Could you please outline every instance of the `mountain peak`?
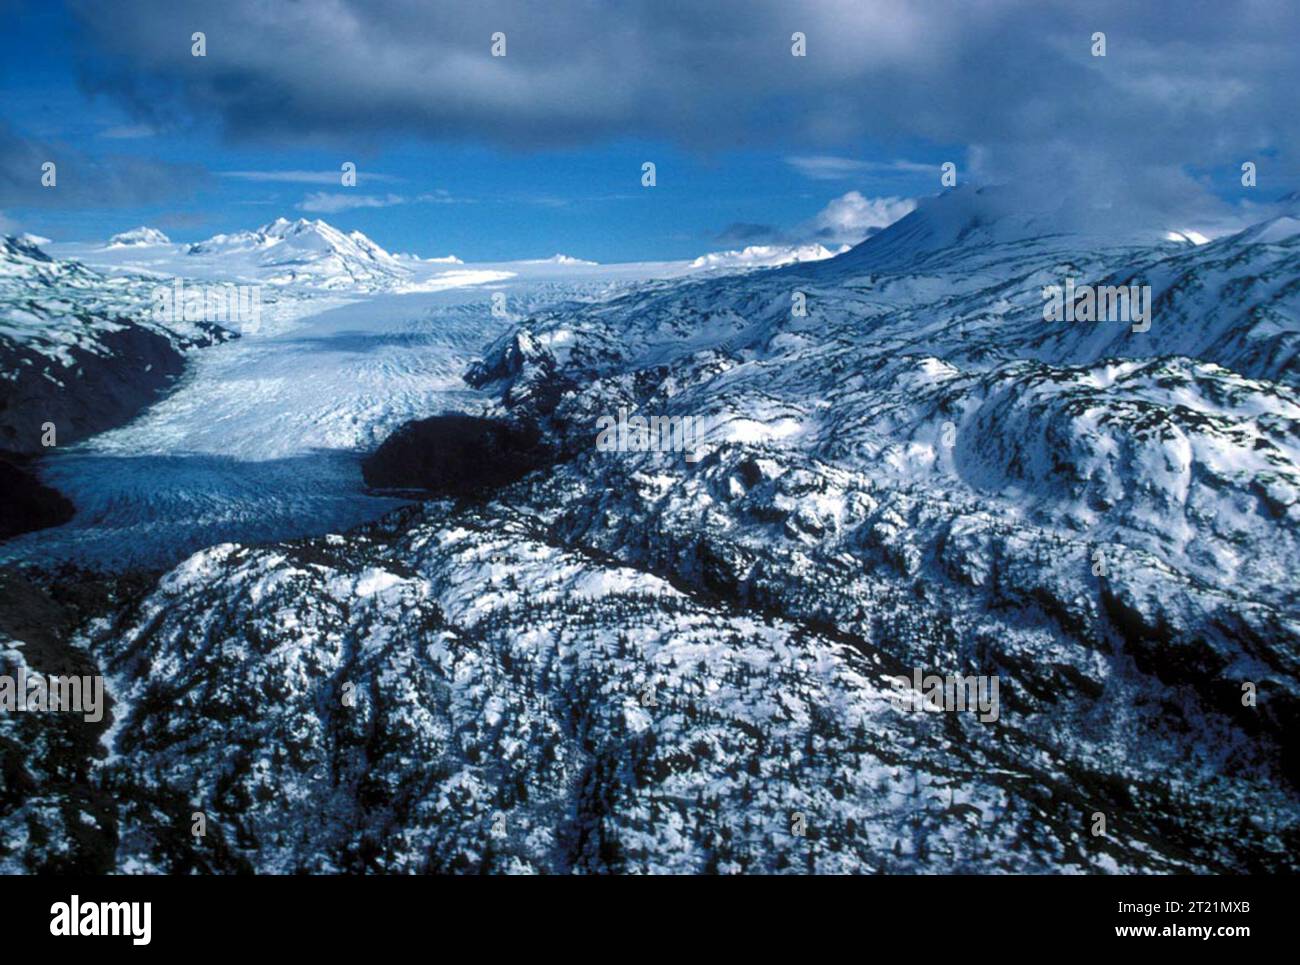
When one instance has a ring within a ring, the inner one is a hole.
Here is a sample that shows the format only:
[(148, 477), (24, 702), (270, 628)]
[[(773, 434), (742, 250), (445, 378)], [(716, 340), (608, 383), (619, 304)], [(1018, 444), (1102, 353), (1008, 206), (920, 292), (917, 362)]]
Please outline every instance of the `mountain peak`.
[(1290, 241), (1300, 235), (1300, 219), (1292, 215), (1281, 215), (1253, 225), (1234, 236), (1236, 240), (1248, 243), (1281, 243)]
[(1025, 215), (1012, 203), (1009, 192), (997, 188), (963, 186), (920, 201), (915, 210), (857, 245), (840, 260), (878, 267), (901, 266), (923, 256), (954, 247), (998, 243), (1038, 234), (1060, 233), (1045, 229), (1042, 219)]
[(53, 261), (35, 242), (35, 236), (25, 234), (17, 236), (9, 235), (0, 237), (0, 254), (6, 261), (32, 263), (37, 262), (47, 263)]
[[(1058, 244), (1070, 238), (1090, 250), (1115, 247), (1147, 246), (1167, 237), (1144, 220), (1145, 212), (1104, 204), (1084, 196), (1065, 194), (1054, 196), (1045, 188), (1014, 185), (963, 186), (921, 200), (914, 211), (863, 241), (834, 262), (837, 266), (892, 270), (914, 265), (920, 260), (977, 254), (991, 246), (1025, 242)], [(1195, 232), (1182, 231), (1189, 241)]]
[(166, 245), (171, 243), (169, 237), (160, 230), (145, 226), (140, 226), (114, 235), (108, 240), (107, 247), (113, 248), (158, 245)]
[(330, 288), (380, 285), (405, 277), (409, 272), (400, 261), (360, 231), (346, 233), (322, 220), (277, 218), (254, 230), (216, 235), (206, 241), (190, 246), (188, 253), (247, 262), (247, 268), (276, 284), (298, 282)]
[(280, 237), (311, 232), (343, 236), (342, 232), (320, 219), (314, 219), (298, 218), (293, 220), (283, 217), (279, 217), (257, 229), (257, 233), (270, 237)]

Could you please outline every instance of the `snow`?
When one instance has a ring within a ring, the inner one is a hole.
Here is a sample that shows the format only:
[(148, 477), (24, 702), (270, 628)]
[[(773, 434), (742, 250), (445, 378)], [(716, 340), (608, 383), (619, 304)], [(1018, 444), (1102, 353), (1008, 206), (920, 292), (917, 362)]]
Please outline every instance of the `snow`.
[(1188, 242), (1195, 245), (1204, 245), (1210, 242), (1209, 238), (1197, 231), (1186, 229), (1187, 230), (1171, 231), (1167, 232), (1165, 236), (1166, 240), (1181, 242)]
[[(194, 351), (183, 382), (131, 424), (49, 456), (44, 475), (78, 503), (77, 520), (6, 544), (10, 560), (173, 567), (85, 647), (120, 669), (113, 695), (134, 712), (116, 726), (104, 773), (127, 800), (117, 868), (165, 870), (181, 860), (158, 845), (152, 800), (195, 799), (233, 830), (237, 858), (262, 871), (644, 871), (1143, 872), (1291, 869), (1300, 809), (1280, 756), (1300, 688), (1290, 657), (1300, 636), (1293, 582), (1300, 555), (1300, 392), (1295, 229), (1283, 219), (1204, 244), (1084, 239), (986, 197), (953, 192), (843, 255), (756, 272), (715, 273), (680, 263), (614, 266), (550, 261), (424, 266), (317, 223), (280, 221), (192, 256), (179, 247), (91, 254), (108, 279), (18, 245), (4, 263), (15, 291), (48, 281), (60, 304), (127, 302), (148, 270), (283, 277), (259, 333)], [(401, 422), (447, 409), (537, 420), (566, 458), (478, 505), (433, 501), (376, 519), (399, 503), (364, 492), (356, 461)], [(996, 726), (894, 709), (885, 680), (898, 669), (997, 674), (1007, 698)], [(1150, 331), (1043, 321), (1041, 288), (1068, 273), (1081, 280), (1149, 282), (1158, 308)], [(620, 407), (703, 418), (708, 456), (693, 464), (674, 453), (596, 453), (596, 418)], [(1143, 830), (1091, 846), (1076, 793), (1081, 778)], [(1242, 717), (1241, 679), (1258, 680), (1274, 711)], [(56, 326), (40, 312), (10, 309), (5, 333)], [(788, 833), (795, 809), (819, 832), (803, 840)], [(808, 316), (791, 316), (790, 291), (807, 293)], [(338, 699), (343, 683), (357, 684), (354, 708)], [(442, 277), (451, 288), (399, 293)], [(29, 809), (11, 823), (53, 821)]]
[(1249, 228), (1234, 237), (1241, 241), (1255, 243), (1285, 243), (1290, 242), (1300, 234), (1300, 219), (1290, 216), (1280, 216)]
[(557, 253), (549, 258), (536, 260), (526, 261), (525, 264), (549, 264), (575, 266), (596, 266), (598, 262), (581, 259), (561, 253)]
[(740, 250), (731, 250), (711, 253), (698, 257), (691, 262), (691, 267), (698, 269), (734, 269), (771, 267), (802, 262), (824, 260), (849, 249), (847, 245), (834, 252), (818, 243), (804, 245), (763, 245), (749, 246)]
[(295, 302), (292, 310), (268, 323), (265, 331), (194, 354), (191, 371), (178, 389), (129, 425), (97, 436), (80, 446), (60, 449), (46, 464), (45, 478), (71, 498), (80, 511), (71, 523), (56, 530), (33, 533), (2, 547), (3, 555), (67, 555), (87, 561), (111, 562), (122, 551), (127, 559), (146, 561), (230, 537), (280, 537), (349, 527), (400, 505), (399, 501), (364, 494), (359, 458), (405, 420), (473, 405), (473, 395), (459, 379), (479, 340), (505, 324), (458, 289), (446, 293), (388, 296), (333, 306), (311, 299)]
[(379, 594), (388, 589), (403, 582), (401, 577), (377, 568), (372, 567), (362, 572), (355, 584), (353, 594), (359, 597), (369, 597)]
[[(79, 513), (64, 527), (32, 533), (0, 546), (0, 559), (71, 559), (94, 566), (155, 565), (223, 540), (281, 538), (347, 528), (403, 505), (403, 500), (366, 493), (359, 467), (361, 458), (401, 423), (441, 412), (482, 408), (487, 398), (467, 386), (461, 376), (480, 348), (513, 322), (493, 313), (487, 284), (515, 306), (614, 292), (656, 266), (595, 266), (585, 262), (552, 262), (494, 267), (435, 265), (392, 278), (378, 291), (356, 270), (359, 287), (320, 285), (321, 275), (262, 290), (260, 328), (240, 338), (193, 354), (182, 384), (131, 424), (48, 454), (43, 476), (72, 500)], [(66, 274), (93, 292), (121, 283), (139, 305), (149, 305), (150, 272), (170, 280), (198, 268), (200, 281), (240, 281), (305, 250), (319, 250), (331, 258), (350, 245), (353, 258), (391, 258), (356, 232), (349, 237), (321, 222), (277, 220), (255, 231), (210, 239), (196, 255), (183, 246), (53, 246), (62, 255), (75, 254), (109, 274), (78, 276), (66, 261), (40, 262), (40, 251), (18, 252), (0, 266), (30, 274)], [(22, 314), (10, 310), (0, 321), (0, 334), (22, 339), (40, 330), (45, 353), (71, 364), (70, 347), (96, 347), (75, 331), (55, 325), (13, 327)], [(240, 253), (272, 256), (260, 269)]]
[(157, 229), (142, 226), (111, 236), (106, 247), (113, 248), (143, 246), (167, 245), (171, 243), (167, 235)]

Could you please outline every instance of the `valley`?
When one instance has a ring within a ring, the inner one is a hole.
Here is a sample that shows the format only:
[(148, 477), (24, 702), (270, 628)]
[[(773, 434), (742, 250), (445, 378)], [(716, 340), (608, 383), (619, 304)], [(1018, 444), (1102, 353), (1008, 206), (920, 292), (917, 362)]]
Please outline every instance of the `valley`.
[[(29, 846), (0, 853), (0, 868), (31, 871), (76, 862), (125, 871), (853, 872), (1228, 873), (1295, 871), (1300, 842), (1300, 617), (1293, 585), (1300, 554), (1300, 222), (1286, 217), (1202, 245), (1150, 236), (1081, 236), (1009, 208), (997, 192), (956, 191), (939, 196), (841, 256), (753, 271), (589, 265), (440, 266), (396, 282), (324, 259), (243, 261), (281, 222), (235, 243), (240, 266), (295, 279), (263, 287), (260, 331), (188, 351), (184, 375), (136, 419), (47, 457), (40, 475), (77, 506), (72, 521), (0, 543), (6, 562), (31, 576), (25, 612), (65, 613), (50, 651), (90, 659), (108, 679), (113, 721), (98, 751), (34, 720), (0, 721), (0, 746), (26, 791), (0, 796), (0, 830)], [(1067, 276), (1089, 285), (1150, 285), (1149, 318), (1139, 327), (1043, 316), (1043, 289)], [(898, 679), (982, 680), (983, 713), (913, 713), (898, 705)], [(692, 422), (692, 460), (672, 446), (599, 445), (614, 412)], [(74, 594), (47, 569), (62, 562), (99, 573)], [(492, 486), (461, 486), (455, 468), (483, 457)], [(388, 494), (365, 486), (366, 457), (380, 482), (433, 489)], [(96, 805), (68, 809), (70, 771)], [(500, 467), (473, 447), (491, 442), (507, 459)], [(211, 833), (188, 834), (196, 810)], [(28, 752), (57, 742), (65, 757)]]

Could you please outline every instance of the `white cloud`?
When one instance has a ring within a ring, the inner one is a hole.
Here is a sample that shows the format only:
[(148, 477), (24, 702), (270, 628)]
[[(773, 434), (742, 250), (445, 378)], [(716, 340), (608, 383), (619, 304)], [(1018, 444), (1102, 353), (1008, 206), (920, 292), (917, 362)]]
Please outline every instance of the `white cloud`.
[(786, 163), (806, 177), (817, 180), (841, 180), (870, 174), (879, 175), (893, 175), (915, 173), (936, 172), (939, 167), (905, 160), (883, 161), (871, 161), (835, 156), (818, 155), (814, 156), (792, 156), (785, 158)]
[[(84, 58), (88, 81), (146, 119), (158, 96), (173, 97), (198, 118), (216, 116), (231, 136), (299, 146), (305, 142), (338, 143), (341, 158), (358, 145), (412, 137), (523, 148), (612, 143), (624, 138), (670, 141), (697, 151), (743, 145), (821, 159), (801, 165), (810, 176), (828, 180), (879, 172), (843, 155), (869, 144), (923, 145), (955, 162), (978, 150), (985, 182), (1044, 181), (1048, 201), (1073, 184), (1118, 211), (1144, 199), (1139, 188), (1156, 185), (1152, 207), (1184, 215), (1206, 192), (1205, 185), (1179, 171), (1236, 168), (1247, 151), (1261, 157), (1292, 158), (1300, 154), (1300, 116), (1291, 101), (1300, 76), (1300, 20), (1285, 0), (1228, 0), (1198, 4), (1113, 0), (1068, 4), (1005, 0), (957, 4), (888, 0), (828, 0), (800, 5), (796, 25), (782, 0), (720, 0), (698, 5), (636, 0), (615, 4), (490, 0), (477, 4), (414, 3), (409, 0), (328, 0), (325, 16), (296, 5), (234, 0), (215, 5), (197, 0), (119, 0), (111, 4), (79, 0), (71, 4), (84, 29), (77, 36), (112, 56)], [(222, 39), (218, 70), (197, 70), (186, 43), (197, 18)], [(1114, 32), (1108, 58), (1092, 57), (1089, 37), (1110, 23)], [(487, 38), (504, 27), (510, 35), (509, 57), (494, 63)], [(787, 40), (795, 28), (808, 35), (807, 57), (791, 57)], [(574, 43), (574, 37), (600, 37), (600, 43)], [(962, 165), (959, 183), (975, 172)]]
[(446, 190), (440, 189), (433, 192), (410, 197), (390, 193), (384, 196), (357, 194), (349, 192), (317, 192), (310, 194), (296, 206), (300, 211), (319, 213), (331, 213), (360, 208), (378, 208), (417, 203), (451, 204), (457, 201)]
[(895, 197), (867, 198), (857, 191), (851, 191), (832, 200), (796, 233), (803, 235), (810, 235), (820, 241), (827, 241), (838, 244), (855, 244), (865, 238), (873, 229), (878, 230), (888, 226), (911, 212), (916, 206), (915, 200)]
[[(221, 177), (257, 182), (287, 182), (292, 183), (341, 184), (342, 171), (327, 171), (284, 170), (280, 171), (231, 171), (219, 172)], [(366, 181), (394, 182), (402, 179), (389, 175), (369, 172), (360, 169), (357, 172), (357, 182)]]
[(805, 245), (762, 245), (748, 246), (743, 249), (714, 252), (698, 257), (692, 261), (691, 267), (702, 269), (725, 268), (771, 267), (801, 262), (824, 260), (841, 253), (844, 249), (833, 251), (820, 244), (813, 243)]
[(309, 195), (296, 206), (299, 210), (316, 213), (335, 213), (356, 208), (378, 208), (399, 205), (407, 203), (407, 199), (399, 195), (389, 194), (383, 197), (368, 195), (351, 194), (342, 192), (317, 192)]

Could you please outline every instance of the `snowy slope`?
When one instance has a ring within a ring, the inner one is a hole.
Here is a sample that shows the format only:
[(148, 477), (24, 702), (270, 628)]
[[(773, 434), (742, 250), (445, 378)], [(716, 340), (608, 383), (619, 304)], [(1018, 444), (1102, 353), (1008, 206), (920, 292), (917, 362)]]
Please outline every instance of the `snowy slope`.
[[(1002, 672), (1023, 716), (1006, 724), (1035, 736), (1010, 753), (1023, 765), (1024, 749), (1043, 740), (1073, 768), (1093, 768), (1113, 754), (1120, 727), (1158, 756), (1200, 762), (1167, 778), (1210, 810), (1221, 807), (1226, 760), (1263, 754), (1243, 787), (1271, 772), (1287, 787), (1281, 813), (1295, 827), (1297, 763), (1290, 753), (1300, 715), (1300, 623), (1294, 575), (1300, 567), (1300, 458), (1295, 357), (1300, 291), (1290, 232), (1268, 226), (1200, 247), (1097, 242), (960, 196), (939, 199), (840, 258), (751, 277), (646, 289), (613, 304), (536, 319), (498, 343), (471, 376), (498, 386), (505, 410), (545, 419), (573, 457), (525, 498), (541, 527), (563, 541), (791, 619), (827, 623), (908, 665)], [(1126, 324), (1044, 322), (1042, 288), (1067, 276), (1093, 283), (1135, 280), (1153, 287), (1152, 327), (1137, 334)], [(701, 416), (707, 430), (694, 465), (675, 453), (601, 453), (594, 447), (597, 419), (621, 406), (638, 412)], [(1184, 703), (1176, 718), (1193, 736), (1177, 737), (1130, 706), (1169, 689)], [(1099, 765), (1149, 780), (1158, 800), (1162, 768), (1125, 739), (1128, 762)], [(1265, 693), (1257, 709), (1242, 710), (1243, 680)], [(807, 317), (791, 314), (794, 292), (806, 296)], [(1283, 846), (1260, 840), (1251, 860)], [(1082, 732), (1069, 705), (1094, 721)], [(1207, 721), (1226, 730), (1205, 744)]]
[(692, 268), (705, 269), (736, 269), (774, 267), (801, 262), (823, 260), (849, 249), (847, 245), (839, 252), (834, 252), (819, 244), (805, 245), (763, 245), (749, 246), (743, 249), (714, 252), (698, 257), (691, 262)]
[[(87, 763), (90, 787), (112, 788), (113, 805), (92, 816), (108, 867), (129, 870), (1139, 872), (1294, 872), (1300, 847), (1300, 407), (1295, 356), (1300, 295), (1293, 231), (1282, 221), (1194, 247), (1163, 235), (1100, 237), (1052, 214), (1023, 215), (998, 195), (950, 192), (836, 258), (741, 274), (630, 280), (584, 265), (582, 281), (517, 276), (474, 290), (364, 302), (297, 319), (263, 340), (264, 356), (235, 358), (151, 412), (147, 434), (113, 433), (124, 457), (147, 448), (252, 453), (266, 474), (212, 516), (235, 520), (232, 539), (198, 551), (71, 640), (111, 675), (120, 704), (107, 763)], [(309, 448), (354, 453), (433, 406), (492, 414), (536, 425), (557, 461), (479, 504), (430, 501), (345, 533), (258, 545), (238, 532), (263, 481), (273, 520), (326, 511), (306, 496), (323, 479), (294, 462)], [(891, 702), (888, 675), (917, 672), (995, 676), (1002, 700), (996, 721), (965, 713), (905, 713)], [(56, 866), (73, 840), (58, 776), (26, 757), (32, 792), (21, 807), (0, 808), (0, 828), (38, 827), (50, 845), (0, 857), (0, 868)], [(1065, 282), (1151, 285), (1151, 323), (1046, 321), (1043, 288)], [(704, 431), (691, 452), (598, 450), (597, 421), (618, 411), (699, 417)], [(188, 517), (144, 520), (149, 490), (127, 498), (125, 481), (97, 510), (137, 535)], [(219, 502), (238, 487), (214, 473), (212, 486), (181, 481), (165, 488)], [(183, 831), (198, 808), (216, 831), (199, 843)], [(505, 318), (486, 310), (492, 290), (509, 295)], [(91, 500), (101, 467), (75, 474)]]
[(187, 351), (233, 338), (233, 333), (211, 322), (160, 321), (153, 317), (151, 295), (155, 280), (137, 275), (106, 276), (79, 263), (53, 259), (40, 248), (15, 238), (0, 238), (0, 452), (30, 454), (43, 450), (44, 425), (54, 425), (58, 442), (65, 445), (125, 421), (167, 389), (181, 373)]
[(255, 230), (218, 235), (188, 247), (187, 253), (192, 256), (209, 256), (229, 265), (232, 273), (253, 274), (271, 284), (300, 284), (332, 289), (360, 287), (370, 289), (389, 287), (410, 274), (399, 260), (359, 232), (346, 234), (318, 219), (313, 221), (277, 219)]
[(167, 235), (157, 229), (141, 226), (112, 236), (108, 242), (108, 248), (166, 245), (171, 243)]
[(479, 295), (468, 307), (429, 294), (375, 299), (331, 308), (314, 299), (304, 317), (282, 320), (276, 329), (202, 352), (182, 385), (130, 424), (48, 459), (42, 479), (71, 498), (79, 513), (66, 527), (31, 534), (0, 547), (0, 558), (70, 558), (87, 565), (160, 565), (210, 544), (234, 538), (270, 539), (345, 529), (399, 506), (402, 501), (366, 495), (359, 468), (359, 457), (405, 420), (475, 404), (459, 375), (485, 337), (508, 322), (493, 317)]

